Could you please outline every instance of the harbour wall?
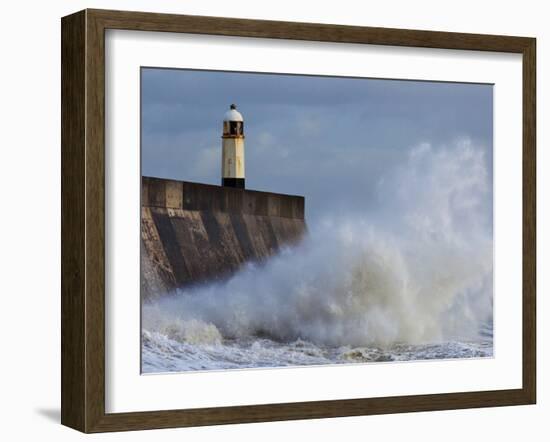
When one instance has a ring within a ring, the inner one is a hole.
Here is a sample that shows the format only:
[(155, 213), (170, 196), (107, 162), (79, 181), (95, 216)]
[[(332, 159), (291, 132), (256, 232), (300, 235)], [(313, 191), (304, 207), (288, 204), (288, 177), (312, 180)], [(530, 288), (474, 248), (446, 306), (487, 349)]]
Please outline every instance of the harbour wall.
[(279, 251), (280, 247), (297, 244), (307, 230), (304, 215), (305, 197), (148, 177), (143, 177), (141, 201), (141, 289), (142, 299), (146, 301), (176, 289), (212, 281), (220, 281), (229, 277), (248, 261), (262, 262)]

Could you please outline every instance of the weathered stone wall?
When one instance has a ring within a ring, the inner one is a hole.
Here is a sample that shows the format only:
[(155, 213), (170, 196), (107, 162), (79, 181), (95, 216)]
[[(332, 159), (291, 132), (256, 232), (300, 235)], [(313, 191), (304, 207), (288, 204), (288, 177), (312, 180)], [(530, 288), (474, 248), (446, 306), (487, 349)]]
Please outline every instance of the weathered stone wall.
[(207, 281), (227, 278), (247, 261), (262, 261), (277, 252), (281, 246), (294, 244), (300, 240), (306, 229), (304, 218), (304, 197), (153, 178), (142, 177), (141, 240), (141, 289), (143, 299), (150, 299), (178, 287), (183, 287)]

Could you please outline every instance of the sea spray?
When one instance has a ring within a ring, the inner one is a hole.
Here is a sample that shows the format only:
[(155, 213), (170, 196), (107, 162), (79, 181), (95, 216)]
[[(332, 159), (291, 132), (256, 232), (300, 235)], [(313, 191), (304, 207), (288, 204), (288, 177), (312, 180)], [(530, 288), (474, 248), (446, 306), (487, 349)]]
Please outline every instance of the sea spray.
[[(401, 354), (411, 354), (410, 358), (440, 357), (453, 351), (461, 357), (490, 354), (484, 342), (482, 351), (474, 343), (480, 340), (479, 332), (490, 322), (492, 314), (492, 199), (484, 152), (466, 139), (438, 149), (426, 143), (411, 149), (404, 164), (388, 173), (377, 185), (378, 200), (376, 213), (331, 215), (310, 224), (309, 234), (298, 247), (285, 249), (264, 264), (249, 263), (228, 281), (177, 291), (152, 304), (143, 305), (143, 328), (148, 346), (144, 354), (154, 354), (154, 337), (165, 337), (182, 345), (177, 351), (200, 364), (182, 364), (189, 369), (242, 366), (261, 366), (270, 362), (255, 355), (273, 353), (272, 366), (293, 364), (288, 355), (296, 355), (295, 364), (319, 363), (323, 361), (368, 360), (368, 355), (383, 353), (391, 348), (401, 348)], [(447, 349), (439, 353), (430, 346), (438, 343)], [(217, 356), (204, 357), (205, 346)], [(461, 341), (470, 351), (456, 350)], [(226, 358), (230, 348), (238, 354)], [(159, 370), (159, 366), (150, 363), (151, 371)], [(239, 353), (247, 362), (239, 365)]]

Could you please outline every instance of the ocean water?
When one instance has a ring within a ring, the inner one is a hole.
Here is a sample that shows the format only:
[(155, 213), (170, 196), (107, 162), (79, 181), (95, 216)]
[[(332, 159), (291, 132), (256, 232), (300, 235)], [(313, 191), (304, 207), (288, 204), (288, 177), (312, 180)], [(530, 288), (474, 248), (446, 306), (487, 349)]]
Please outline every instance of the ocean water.
[(435, 149), (426, 144), (412, 149), (404, 166), (391, 172), (379, 183), (377, 209), (370, 213), (341, 213), (309, 222), (309, 233), (299, 246), (285, 249), (264, 263), (250, 263), (227, 281), (174, 291), (142, 306), (142, 372), (147, 373), (196, 370), (208, 370), (442, 359), (493, 357), (493, 264), (492, 193), (484, 154), (466, 139), (444, 149)]
[(463, 358), (478, 358), (493, 357), (493, 339), (484, 339), (473, 341), (454, 341), (421, 345), (397, 344), (384, 348), (376, 347), (325, 347), (301, 340), (288, 343), (282, 343), (264, 338), (254, 338), (231, 340), (213, 344), (199, 344), (174, 340), (160, 333), (144, 331), (142, 335), (142, 373), (178, 372), (193, 370), (210, 370), (299, 366), (310, 366), (330, 364), (389, 362)]

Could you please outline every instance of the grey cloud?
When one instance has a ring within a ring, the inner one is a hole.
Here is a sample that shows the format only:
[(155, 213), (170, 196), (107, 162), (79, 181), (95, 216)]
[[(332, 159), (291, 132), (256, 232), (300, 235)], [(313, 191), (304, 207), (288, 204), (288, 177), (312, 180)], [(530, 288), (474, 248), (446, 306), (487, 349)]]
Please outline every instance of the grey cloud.
[(221, 117), (230, 103), (235, 102), (245, 117), (247, 186), (251, 188), (306, 195), (309, 217), (314, 218), (333, 210), (369, 210), (375, 202), (374, 195), (376, 184), (386, 169), (403, 162), (410, 147), (426, 141), (436, 144), (447, 143), (458, 137), (469, 137), (486, 151), (490, 166), (492, 162), (492, 86), (487, 85), (297, 76), (154, 69), (142, 69), (142, 174), (147, 175), (219, 184)]

